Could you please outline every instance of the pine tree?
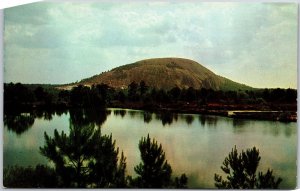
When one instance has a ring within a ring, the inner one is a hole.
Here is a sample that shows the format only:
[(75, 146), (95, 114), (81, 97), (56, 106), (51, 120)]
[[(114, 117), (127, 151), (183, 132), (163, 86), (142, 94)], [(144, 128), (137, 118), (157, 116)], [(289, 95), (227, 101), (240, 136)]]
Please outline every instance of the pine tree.
[(176, 187), (186, 187), (187, 181), (187, 177), (183, 174), (181, 178), (178, 178), (176, 183), (173, 182), (171, 178), (172, 170), (170, 166), (165, 158), (165, 154), (162, 148), (162, 145), (157, 143), (153, 138), (152, 142), (148, 134), (147, 138), (143, 137), (139, 143), (139, 148), (141, 155), (142, 162), (134, 168), (135, 171), (138, 175), (138, 177), (132, 181), (135, 187), (142, 188), (165, 188)]
[(254, 147), (251, 149), (247, 149), (245, 153), (242, 149), (242, 153), (237, 153), (236, 145), (225, 159), (221, 168), (224, 173), (227, 174), (227, 180), (223, 180), (222, 176), (215, 174), (215, 187), (223, 189), (254, 189), (267, 188), (276, 189), (279, 185), (282, 180), (281, 178), (276, 179), (272, 174), (272, 170), (268, 170), (266, 174), (259, 172), (257, 178), (256, 172), (261, 158), (259, 155), (259, 151)]
[(122, 151), (121, 157), (118, 165), (118, 158), (119, 148), (115, 149), (115, 141), (112, 140), (112, 135), (108, 136), (103, 136), (99, 139), (99, 143), (95, 145), (94, 160), (90, 161), (89, 166), (91, 170), (90, 177), (90, 181), (94, 182), (96, 187), (100, 188), (117, 187), (126, 187), (127, 183), (125, 174), (126, 168), (126, 160)]
[(70, 132), (68, 136), (65, 132), (57, 133), (59, 132), (55, 129), (53, 139), (45, 133), (45, 146), (40, 148), (42, 154), (55, 164), (56, 173), (59, 177), (60, 187), (117, 187), (120, 177), (118, 176), (125, 177), (125, 168), (126, 170), (125, 156), (121, 155), (120, 163), (118, 166), (118, 149), (115, 148), (115, 141), (112, 140), (112, 136), (102, 136), (101, 134), (100, 127), (96, 128), (94, 123), (91, 123), (83, 118), (80, 114), (75, 112), (76, 113), (70, 113), (71, 117), (70, 122)]

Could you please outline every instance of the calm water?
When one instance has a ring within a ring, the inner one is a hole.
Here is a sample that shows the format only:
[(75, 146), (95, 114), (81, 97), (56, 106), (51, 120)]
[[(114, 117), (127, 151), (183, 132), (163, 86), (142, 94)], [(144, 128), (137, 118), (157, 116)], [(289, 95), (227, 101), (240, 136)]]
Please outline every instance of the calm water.
[[(167, 113), (159, 114), (133, 110), (109, 109), (106, 112), (85, 114), (90, 121), (95, 124), (102, 127), (102, 134), (111, 134), (116, 141), (116, 145), (122, 150), (127, 159), (127, 173), (134, 176), (135, 174), (133, 169), (140, 161), (138, 146), (140, 138), (148, 134), (162, 144), (164, 150), (166, 154), (166, 158), (172, 167), (174, 176), (184, 173), (188, 174), (189, 188), (214, 188), (214, 173), (222, 174), (220, 167), (224, 159), (235, 145), (239, 151), (255, 146), (259, 149), (261, 158), (259, 170), (265, 172), (268, 168), (272, 168), (276, 177), (280, 176), (284, 180), (279, 187), (292, 189), (296, 187), (297, 123), (286, 123), (267, 121), (241, 120), (215, 116), (209, 116), (185, 114), (171, 114)], [(24, 166), (40, 164), (47, 164), (51, 165), (39, 152), (39, 147), (44, 145), (44, 132), (52, 136), (54, 129), (67, 132), (69, 131), (70, 116), (75, 113), (71, 112), (27, 114), (22, 114), (23, 118), (19, 116), (5, 116), (4, 141), (3, 155), (4, 161), (4, 167), (11, 165), (19, 165)]]

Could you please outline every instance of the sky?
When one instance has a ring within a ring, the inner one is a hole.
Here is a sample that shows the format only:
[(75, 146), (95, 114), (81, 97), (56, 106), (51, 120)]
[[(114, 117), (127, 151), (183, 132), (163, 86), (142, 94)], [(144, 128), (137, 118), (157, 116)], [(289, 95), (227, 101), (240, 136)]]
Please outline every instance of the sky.
[(118, 66), (135, 62), (144, 59), (166, 57), (180, 57), (194, 60), (217, 74), (247, 85), (260, 88), (297, 88), (297, 49), (298, 5), (294, 3), (251, 3), (223, 2), (219, 3), (199, 2), (150, 1), (136, 2), (40, 2), (4, 9), (4, 82), (61, 84), (73, 82), (110, 70)]

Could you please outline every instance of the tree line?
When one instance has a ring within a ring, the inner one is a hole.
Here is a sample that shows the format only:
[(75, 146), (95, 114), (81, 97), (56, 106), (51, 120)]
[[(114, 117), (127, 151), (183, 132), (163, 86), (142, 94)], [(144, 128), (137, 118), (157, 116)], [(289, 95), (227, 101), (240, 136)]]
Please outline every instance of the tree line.
[(273, 89), (260, 89), (246, 90), (230, 91), (216, 90), (203, 88), (199, 89), (194, 89), (192, 86), (186, 89), (182, 89), (175, 87), (169, 90), (151, 88), (147, 86), (145, 82), (141, 81), (140, 83), (133, 82), (128, 85), (128, 90), (127, 94), (123, 92), (128, 101), (134, 101), (149, 101), (148, 98), (150, 98), (150, 101), (161, 102), (166, 103), (171, 102), (184, 101), (191, 102), (196, 101), (196, 102), (204, 104), (208, 102), (231, 103), (241, 104), (244, 103), (250, 103), (248, 104), (257, 103), (269, 102), (276, 103), (295, 103), (297, 96), (297, 90), (291, 89), (283, 89), (279, 88)]
[(92, 107), (103, 108), (113, 106), (121, 106), (125, 103), (129, 106), (133, 106), (137, 103), (142, 104), (145, 109), (150, 108), (156, 108), (161, 105), (165, 104), (188, 103), (194, 103), (200, 106), (210, 103), (229, 104), (254, 104), (261, 105), (270, 103), (271, 104), (295, 104), (297, 100), (297, 90), (293, 89), (283, 89), (279, 88), (273, 89), (257, 89), (249, 90), (227, 91), (209, 89), (203, 88), (199, 89), (195, 89), (192, 87), (186, 89), (182, 89), (175, 87), (169, 90), (152, 88), (147, 85), (144, 81), (138, 82), (140, 83), (133, 82), (128, 85), (127, 89), (115, 89), (105, 84), (92, 85), (91, 87), (80, 85), (74, 87), (70, 90), (60, 90), (50, 86), (43, 87), (41, 86), (32, 86), (15, 83), (4, 84), (4, 109), (6, 110), (13, 107), (16, 108), (25, 108), (40, 107), (49, 108), (53, 107), (57, 108), (62, 107)]

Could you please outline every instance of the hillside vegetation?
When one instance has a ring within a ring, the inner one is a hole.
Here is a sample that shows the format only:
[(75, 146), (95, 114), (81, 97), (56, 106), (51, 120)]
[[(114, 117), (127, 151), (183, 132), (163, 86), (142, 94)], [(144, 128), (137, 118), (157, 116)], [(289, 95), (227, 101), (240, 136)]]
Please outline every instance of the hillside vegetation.
[(238, 83), (234, 82), (226, 78), (217, 75), (200, 64), (192, 60), (180, 58), (156, 58), (154, 59), (149, 59), (140, 61), (115, 68), (110, 71), (82, 80), (77, 84), (92, 86), (90, 85), (103, 83), (115, 88), (126, 89), (130, 83), (134, 81), (138, 83), (141, 81), (145, 81), (148, 86), (158, 89), (164, 89), (168, 90), (177, 87), (181, 89), (186, 89), (190, 87), (197, 89), (203, 88), (217, 90), (249, 90), (254, 88)]

